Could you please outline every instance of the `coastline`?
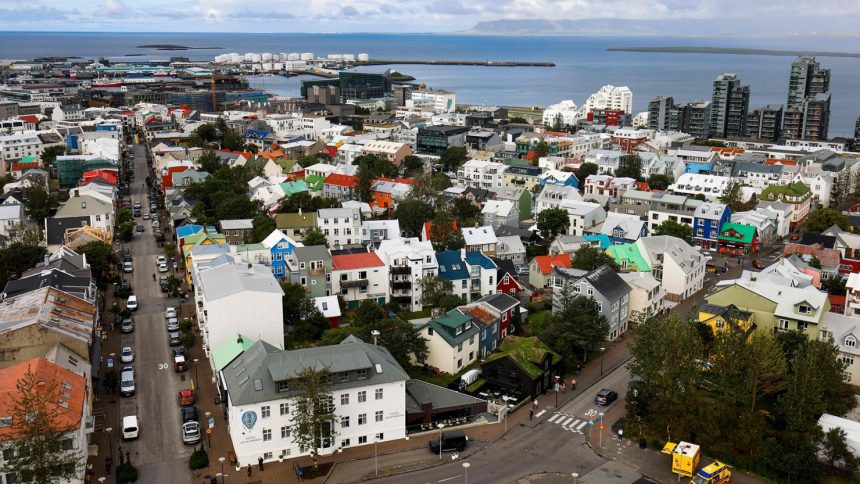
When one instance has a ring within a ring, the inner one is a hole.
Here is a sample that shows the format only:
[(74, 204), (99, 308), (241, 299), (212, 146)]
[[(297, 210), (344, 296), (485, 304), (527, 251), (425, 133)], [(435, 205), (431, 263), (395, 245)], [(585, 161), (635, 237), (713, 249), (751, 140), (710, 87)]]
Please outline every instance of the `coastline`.
[(844, 52), (814, 51), (776, 50), (765, 49), (743, 48), (703, 47), (611, 47), (606, 51), (623, 52), (664, 53), (718, 54), (739, 55), (782, 56), (792, 57), (803, 56), (828, 57), (860, 58), (860, 53)]

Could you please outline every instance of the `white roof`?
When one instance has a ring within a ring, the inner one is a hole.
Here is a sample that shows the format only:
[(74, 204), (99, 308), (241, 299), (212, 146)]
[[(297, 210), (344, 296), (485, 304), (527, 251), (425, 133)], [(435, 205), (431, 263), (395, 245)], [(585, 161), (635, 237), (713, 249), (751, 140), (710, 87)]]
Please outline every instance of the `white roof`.
[(605, 220), (601, 227), (601, 233), (607, 235), (612, 235), (615, 227), (620, 227), (628, 235), (628, 239), (638, 239), (644, 223), (639, 216), (614, 212), (609, 212), (606, 216)]
[(840, 428), (846, 433), (846, 443), (856, 457), (860, 457), (860, 422), (824, 413), (819, 419), (818, 423), (824, 432), (826, 432), (834, 428)]
[(290, 237), (285, 235), (282, 231), (276, 229), (262, 241), (262, 245), (268, 249), (272, 248), (282, 241), (286, 240), (290, 243), (295, 246), (302, 246), (297, 243)]
[(515, 235), (510, 236), (502, 236), (498, 237), (497, 254), (499, 255), (510, 254), (525, 253), (526, 250), (520, 237)]
[(658, 265), (659, 255), (670, 258), (686, 273), (690, 272), (701, 266), (705, 261), (704, 256), (697, 250), (692, 247), (683, 240), (679, 238), (671, 236), (649, 236), (638, 239), (637, 243), (641, 249), (644, 249), (645, 254), (652, 266)]
[(238, 294), (244, 292), (263, 292), (283, 295), (283, 291), (269, 268), (260, 264), (238, 263), (240, 264), (225, 264), (207, 268), (199, 273), (198, 281), (207, 301), (211, 301), (221, 298)]
[(252, 219), (232, 219), (230, 220), (222, 220), (219, 222), (222, 230), (252, 229), (253, 225)]
[(323, 163), (317, 163), (310, 166), (305, 167), (305, 171), (310, 171), (324, 173), (329, 174), (335, 171), (335, 166), (329, 164)]
[(477, 245), (496, 244), (498, 241), (493, 228), (490, 226), (481, 226), (483, 227), (471, 228), (463, 228), (462, 231), (466, 246)]
[[(860, 347), (856, 344), (860, 337), (860, 318), (845, 315), (832, 312), (829, 312), (824, 315), (823, 323), (820, 329), (831, 333), (834, 341), (840, 352), (852, 354), (856, 355), (860, 355)], [(854, 341), (854, 346), (848, 346), (845, 341), (850, 335)], [(825, 335), (821, 334), (823, 340)]]
[[(435, 251), (430, 241), (421, 241), (414, 236), (409, 238), (398, 238), (381, 241), (376, 251), (377, 255), (387, 264), (390, 264), (392, 259), (403, 257), (416, 260), (424, 260), (424, 266), (435, 266), (437, 263), (435, 256)], [(427, 255), (434, 256), (430, 258), (431, 262), (426, 262)]]
[(20, 219), (22, 212), (22, 206), (18, 204), (0, 204), (0, 220)]
[[(816, 323), (819, 321), (827, 298), (827, 294), (811, 286), (801, 288), (777, 285), (766, 279), (748, 280), (736, 279), (717, 282), (718, 286), (727, 287), (733, 285), (737, 285), (777, 304), (774, 314), (777, 318), (782, 317)], [(814, 310), (809, 314), (802, 314), (795, 310), (795, 306), (805, 302)], [(738, 303), (738, 307), (742, 307), (742, 303)]]
[(510, 214), (514, 207), (514, 203), (509, 200), (490, 200), (485, 203), (484, 207), (481, 211), (482, 214), (494, 214), (501, 217), (506, 217)]
[(338, 296), (324, 296), (313, 298), (314, 305), (318, 308), (325, 318), (341, 317), (342, 313), (338, 303)]

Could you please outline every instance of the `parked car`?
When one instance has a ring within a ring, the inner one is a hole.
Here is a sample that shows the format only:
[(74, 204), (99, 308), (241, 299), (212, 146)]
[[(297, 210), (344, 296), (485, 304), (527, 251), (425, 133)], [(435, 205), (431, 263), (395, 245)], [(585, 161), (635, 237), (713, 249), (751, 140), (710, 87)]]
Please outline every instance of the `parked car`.
[(160, 263), (158, 266), (158, 271), (161, 273), (165, 273), (169, 271), (168, 267), (166, 263)]
[(187, 352), (185, 348), (181, 346), (179, 347), (172, 348), (174, 357), (177, 356), (183, 356), (187, 357)]
[(178, 322), (178, 318), (172, 317), (174, 318), (167, 318), (167, 328), (169, 332), (179, 331), (180, 327)]
[(123, 263), (123, 271), (126, 273), (132, 273), (133, 271), (133, 267), (132, 262), (127, 261)]
[(129, 254), (125, 254), (123, 257), (123, 262), (132, 262), (133, 260), (131, 255)]
[(707, 260), (711, 260), (713, 258), (711, 253), (709, 251), (706, 251), (702, 252), (702, 254)]
[(185, 444), (192, 445), (200, 442), (201, 438), (201, 431), (199, 423), (191, 421), (193, 422), (187, 422), (182, 425), (182, 439)]
[(609, 389), (603, 389), (598, 392), (595, 398), (595, 403), (598, 405), (607, 406), (613, 403), (618, 398), (618, 394), (614, 391)]
[(165, 318), (169, 319), (170, 318), (176, 318), (177, 316), (177, 312), (175, 307), (166, 307), (165, 310)]
[(174, 366), (175, 372), (180, 373), (188, 370), (187, 366), (187, 362), (185, 356), (181, 355), (176, 355), (178, 356), (174, 356)]
[(134, 332), (134, 322), (132, 318), (123, 318), (120, 324), (120, 329), (121, 333), (125, 333), (126, 334)]
[(161, 292), (167, 292), (169, 288), (168, 281), (168, 276), (164, 275), (163, 274), (160, 278), (160, 286)]
[(144, 226), (143, 225), (139, 225), (136, 227), (136, 231), (139, 232), (144, 232), (145, 230)]
[(162, 255), (157, 257), (156, 264), (166, 264), (167, 261), (166, 256)]
[(123, 417), (122, 424), (122, 436), (123, 440), (131, 440), (139, 438), (139, 426), (137, 417), (134, 415)]
[(136, 295), (130, 295), (127, 300), (127, 302), (126, 307), (131, 311), (136, 311), (138, 308), (138, 301)]
[(143, 219), (145, 220), (149, 220), (150, 218), (150, 213), (144, 213), (143, 215)]
[(760, 270), (765, 268), (765, 265), (760, 262), (756, 259), (753, 259), (752, 262), (752, 266), (755, 268)]
[(178, 331), (168, 332), (169, 345), (172, 346), (177, 346), (181, 344), (181, 339), (180, 334)]
[(133, 349), (129, 346), (122, 347), (121, 354), (121, 363), (133, 363), (134, 359), (134, 353)]
[(143, 207), (142, 206), (140, 202), (135, 202), (133, 206), (134, 208), (135, 209), (139, 210)]
[(198, 414), (197, 410), (195, 406), (191, 405), (192, 406), (185, 406), (181, 407), (181, 415), (183, 423), (194, 421), (198, 421)]
[(192, 389), (183, 389), (178, 392), (178, 398), (180, 406), (193, 405), (195, 402), (195, 397)]
[(129, 366), (123, 366), (121, 373), (120, 392), (121, 396), (130, 396), (135, 394), (135, 378), (134, 371), (133, 367)]
[(429, 441), (428, 446), (431, 451), (436, 454), (440, 453), (440, 444), (441, 446), (441, 452), (452, 451), (462, 452), (466, 447), (468, 442), (468, 438), (463, 431), (450, 431), (448, 432), (443, 432), (440, 437)]
[(154, 219), (152, 221), (152, 227), (155, 228), (159, 228), (160, 226), (160, 224), (158, 220)]

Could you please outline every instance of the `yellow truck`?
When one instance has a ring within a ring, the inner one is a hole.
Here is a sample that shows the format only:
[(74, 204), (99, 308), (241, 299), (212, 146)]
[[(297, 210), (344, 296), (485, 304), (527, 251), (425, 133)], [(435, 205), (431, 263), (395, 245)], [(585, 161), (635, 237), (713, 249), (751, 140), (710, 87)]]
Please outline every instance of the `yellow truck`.
[(731, 471), (728, 465), (718, 461), (714, 461), (714, 462), (704, 467), (697, 472), (695, 477), (691, 480), (691, 484), (722, 484), (730, 482), (731, 476)]
[(667, 454), (672, 456), (672, 472), (683, 476), (692, 478), (696, 471), (699, 465), (701, 457), (700, 445), (698, 445), (682, 441), (678, 443), (667, 442), (661, 453)]

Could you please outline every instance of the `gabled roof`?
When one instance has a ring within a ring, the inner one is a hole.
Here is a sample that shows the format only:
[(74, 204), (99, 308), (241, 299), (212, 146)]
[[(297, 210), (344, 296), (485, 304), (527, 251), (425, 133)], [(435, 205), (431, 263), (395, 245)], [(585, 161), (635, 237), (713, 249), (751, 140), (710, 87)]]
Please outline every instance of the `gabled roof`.
[(497, 267), (491, 259), (480, 252), (476, 251), (471, 251), (466, 253), (465, 261), (470, 265), (477, 265), (485, 269), (492, 270), (498, 269)]
[(571, 268), (571, 259), (570, 255), (566, 253), (554, 255), (536, 256), (532, 262), (536, 263), (542, 274), (547, 275), (551, 273), (553, 267), (558, 267)]
[(459, 280), (469, 278), (469, 273), (463, 260), (460, 251), (450, 250), (446, 250), (436, 253), (436, 257), (439, 268), (439, 277), (446, 280)]
[[(753, 226), (731, 222), (726, 222), (721, 226), (721, 231), (719, 236), (719, 240), (723, 240), (731, 242), (741, 242), (747, 244), (751, 244), (756, 236), (757, 229)], [(733, 232), (737, 234), (737, 236), (732, 236), (728, 234)]]
[(257, 341), (237, 333), (233, 337), (229, 338), (212, 352), (212, 357), (216, 371), (220, 371), (242, 353), (252, 346)]
[(494, 230), (491, 226), (484, 226), (475, 228), (471, 227), (462, 229), (464, 239), (467, 246), (479, 245), (496, 244), (497, 240)]
[(355, 188), (357, 185), (357, 177), (343, 174), (335, 173), (331, 173), (325, 180), (325, 184), (332, 185), (341, 186), (351, 188)]
[(338, 255), (332, 255), (332, 266), (333, 270), (349, 270), (373, 267), (381, 267), (385, 265), (380, 259), (375, 252), (365, 252), (361, 253), (357, 253)]
[(504, 312), (517, 306), (521, 303), (516, 299), (506, 294), (490, 294), (479, 299), (478, 302), (483, 302), (488, 304), (498, 310)]
[(268, 267), (258, 264), (242, 264), (225, 264), (203, 270), (199, 274), (199, 281), (200, 288), (204, 293), (207, 301), (212, 301), (224, 297), (236, 295), (246, 291), (248, 292), (269, 293), (283, 295), (283, 291)]
[(485, 359), (484, 364), (503, 358), (508, 358), (512, 361), (530, 376), (535, 379), (542, 374), (544, 370), (541, 365), (542, 361), (549, 355), (554, 365), (561, 361), (561, 356), (551, 350), (535, 336), (526, 338), (513, 335), (508, 335), (499, 346), (498, 351), (491, 354)]
[(610, 301), (617, 301), (630, 292), (631, 288), (627, 284), (609, 265), (603, 265), (593, 270), (584, 276), (583, 279), (587, 280), (592, 287)]

